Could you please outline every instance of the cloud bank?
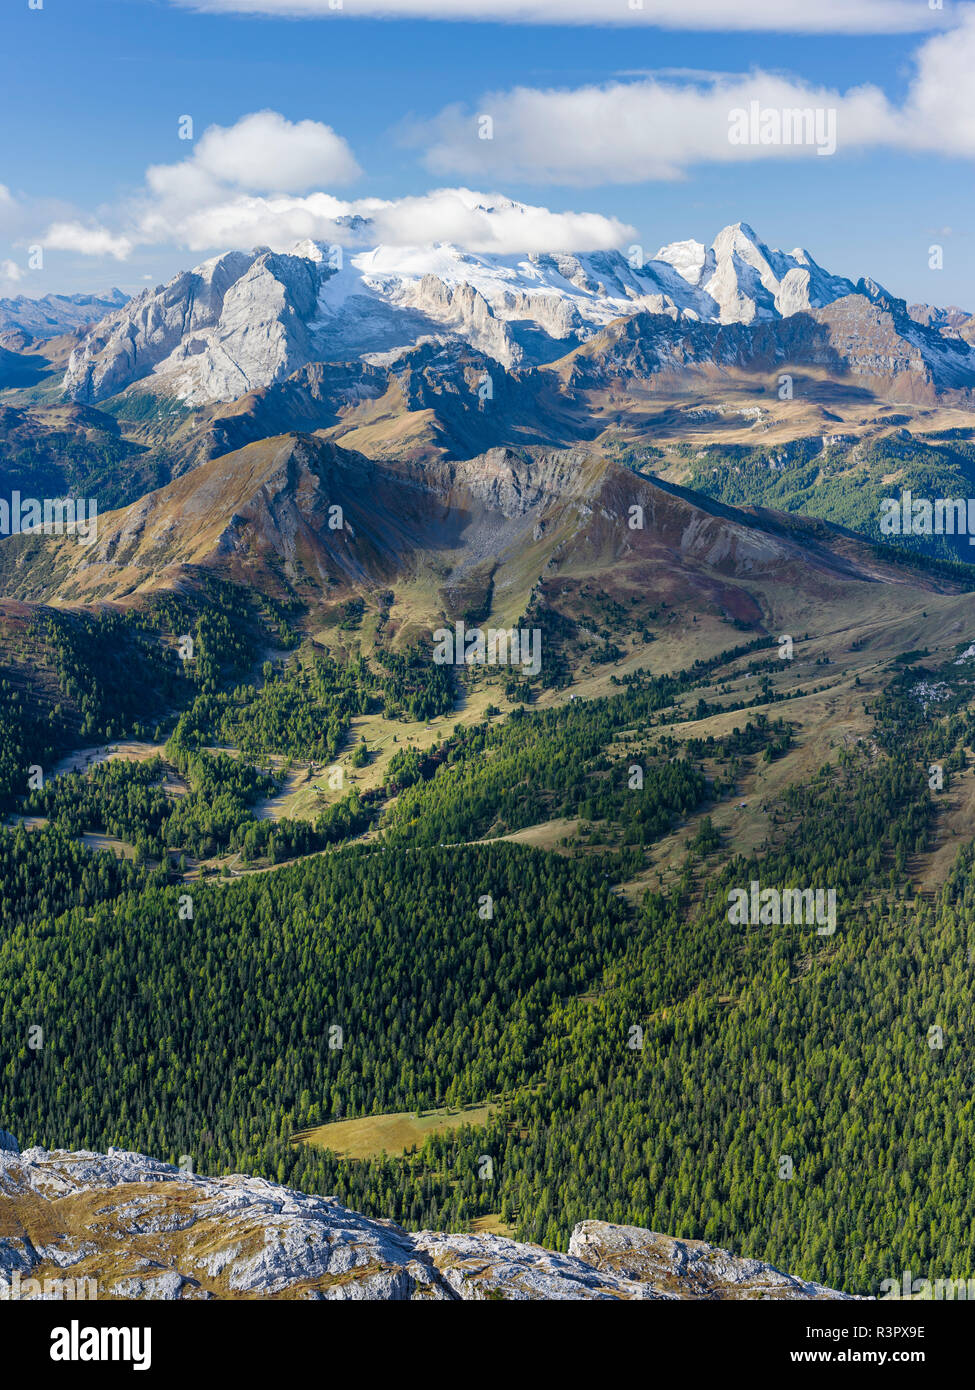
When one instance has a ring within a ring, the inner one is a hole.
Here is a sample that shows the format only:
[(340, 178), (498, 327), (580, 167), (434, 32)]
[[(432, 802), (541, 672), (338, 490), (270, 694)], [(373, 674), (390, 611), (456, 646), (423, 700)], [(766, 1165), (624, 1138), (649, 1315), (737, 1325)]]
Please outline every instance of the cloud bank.
[(125, 260), (138, 245), (173, 245), (195, 252), (263, 245), (284, 251), (305, 237), (345, 245), (385, 243), (403, 245), (455, 240), (471, 250), (504, 254), (537, 251), (588, 251), (615, 247), (634, 235), (633, 228), (614, 218), (586, 212), (556, 212), (465, 188), (439, 188), (422, 195), (389, 200), (367, 197), (342, 199), (320, 187), (352, 182), (361, 172), (348, 144), (328, 126), (309, 120), (292, 123), (274, 111), (246, 114), (233, 127), (208, 127), (183, 162), (148, 167), (142, 191), (117, 210), (112, 226), (62, 218), (52, 222), (39, 240), (45, 248)]
[(948, 0), (942, 10), (933, 10), (922, 0), (171, 0), (178, 6), (208, 13), (337, 20), (347, 18), (447, 20), (558, 25), (638, 26), (685, 30), (695, 30), (855, 34), (919, 32), (943, 23), (952, 6)]
[[(915, 72), (903, 105), (895, 106), (878, 86), (864, 85), (842, 92), (759, 71), (727, 78), (716, 76), (681, 82), (655, 77), (565, 90), (522, 87), (483, 94), (475, 108), (448, 107), (432, 120), (411, 126), (404, 138), (423, 147), (426, 166), (437, 175), (584, 186), (683, 178), (694, 165), (817, 156), (814, 144), (734, 144), (729, 138), (730, 114), (754, 103), (777, 112), (817, 108), (835, 113), (838, 152), (885, 147), (975, 158), (975, 87), (969, 75), (975, 70), (975, 7), (965, 6), (955, 30), (926, 40), (915, 55)], [(483, 138), (484, 118), (489, 118), (491, 138)]]

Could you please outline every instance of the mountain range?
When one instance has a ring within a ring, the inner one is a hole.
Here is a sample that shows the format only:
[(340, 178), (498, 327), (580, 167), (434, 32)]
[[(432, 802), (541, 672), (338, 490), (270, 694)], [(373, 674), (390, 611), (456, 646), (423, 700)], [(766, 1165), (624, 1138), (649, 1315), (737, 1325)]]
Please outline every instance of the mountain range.
[[(125, 595), (197, 565), (241, 565), (270, 585), (366, 582), (387, 577), (403, 519), (428, 512), (405, 549), (444, 552), (435, 529), (495, 457), (561, 475), (560, 505), (572, 505), (577, 483), (563, 459), (598, 459), (600, 469), (634, 464), (724, 501), (771, 502), (788, 511), (810, 511), (877, 538), (874, 499), (898, 469), (881, 467), (863, 481), (860, 509), (838, 498), (833, 475), (863, 476), (864, 447), (934, 456), (921, 430), (965, 419), (975, 386), (975, 351), (964, 311), (906, 304), (869, 278), (853, 281), (824, 271), (805, 250), (773, 251), (743, 222), (723, 229), (709, 247), (695, 241), (672, 242), (644, 262), (638, 247), (578, 255), (491, 256), (445, 245), (344, 250), (306, 240), (288, 253), (230, 251), (133, 298), (17, 300), (23, 325), (45, 318), (47, 338), (13, 327), (0, 336), (0, 483), (10, 490), (95, 494), (103, 518), (98, 545), (90, 552), (62, 545), (40, 581), (27, 558), (37, 546), (23, 539), (7, 549), (3, 569), (19, 595)], [(335, 540), (293, 492), (300, 477), (321, 489), (331, 475), (357, 481), (341, 488), (359, 554), (339, 575)], [(389, 499), (381, 523), (359, 507), (363, 487)], [(704, 465), (699, 442), (720, 439), (739, 452)], [(975, 467), (958, 446), (948, 462), (963, 487)], [(77, 315), (108, 308), (95, 324), (76, 324)], [(743, 490), (738, 481), (745, 461), (756, 480)], [(930, 553), (952, 555), (958, 547), (938, 541)], [(804, 469), (822, 457), (812, 490)], [(279, 514), (283, 496), (293, 498), (290, 520)], [(260, 554), (278, 558), (274, 578)]]
[[(283, 599), (294, 597), (313, 605), (324, 597), (388, 584), (426, 594), (413, 600), (414, 617), (435, 625), (441, 612), (458, 619), (465, 611), (493, 609), (513, 620), (534, 600), (563, 609), (564, 579), (593, 568), (605, 572), (607, 591), (666, 593), (678, 608), (693, 608), (705, 626), (724, 621), (749, 625), (788, 621), (790, 589), (834, 601), (864, 585), (913, 586), (951, 593), (952, 582), (902, 572), (857, 539), (815, 522), (735, 509), (635, 473), (591, 446), (496, 448), (469, 460), (416, 464), (371, 459), (315, 435), (293, 433), (267, 438), (209, 460), (128, 506), (99, 516), (97, 540), (82, 546), (75, 537), (11, 537), (0, 554), (3, 592), (20, 599), (82, 603), (132, 600), (159, 588), (183, 588), (207, 574)], [(643, 525), (634, 531), (627, 523), (633, 507), (642, 509)], [(338, 505), (342, 526), (331, 530), (328, 515)]]
[[(581, 254), (489, 255), (445, 243), (421, 247), (378, 247), (353, 251), (304, 240), (286, 254), (263, 248), (221, 254), (124, 303), (90, 305), (108, 310), (90, 327), (78, 329), (82, 306), (72, 301), (59, 328), (79, 331), (64, 374), (63, 391), (78, 402), (98, 404), (136, 386), (169, 396), (189, 407), (236, 400), (248, 392), (280, 383), (311, 363), (345, 363), (388, 369), (407, 351), (427, 342), (475, 350), (506, 370), (552, 365), (583, 345), (613, 352), (618, 321), (631, 321), (649, 351), (643, 362), (649, 372), (679, 375), (704, 369), (761, 371), (798, 362), (923, 393), (924, 389), (969, 391), (975, 383), (975, 350), (965, 338), (967, 318), (961, 311), (906, 305), (867, 276), (855, 282), (824, 270), (801, 248), (788, 253), (769, 248), (745, 222), (724, 228), (709, 246), (693, 240), (671, 243), (645, 259), (642, 248)], [(40, 300), (33, 316), (22, 308), (19, 325), (26, 330), (48, 310)]]
[(45, 339), (88, 326), (122, 306), (128, 301), (128, 296), (116, 287), (103, 295), (76, 294), (72, 295), (49, 294), (36, 300), (23, 295), (10, 298), (0, 298), (0, 337), (6, 333), (19, 334), (27, 338)]

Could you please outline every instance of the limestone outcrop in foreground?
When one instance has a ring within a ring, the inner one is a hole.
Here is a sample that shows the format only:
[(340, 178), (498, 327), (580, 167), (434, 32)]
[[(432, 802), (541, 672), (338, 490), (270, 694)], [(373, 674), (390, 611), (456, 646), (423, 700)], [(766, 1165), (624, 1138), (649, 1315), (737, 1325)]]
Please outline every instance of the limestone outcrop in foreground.
[(760, 1261), (740, 1258), (702, 1242), (678, 1240), (636, 1228), (586, 1220), (574, 1229), (568, 1255), (490, 1234), (411, 1233), (388, 1221), (370, 1219), (346, 1209), (333, 1198), (306, 1195), (252, 1176), (200, 1177), (139, 1154), (110, 1149), (108, 1154), (31, 1149), (18, 1154), (14, 1138), (0, 1130), (0, 1298), (204, 1299), (239, 1298), (394, 1300), (512, 1300), (837, 1299), (849, 1296), (791, 1277)]

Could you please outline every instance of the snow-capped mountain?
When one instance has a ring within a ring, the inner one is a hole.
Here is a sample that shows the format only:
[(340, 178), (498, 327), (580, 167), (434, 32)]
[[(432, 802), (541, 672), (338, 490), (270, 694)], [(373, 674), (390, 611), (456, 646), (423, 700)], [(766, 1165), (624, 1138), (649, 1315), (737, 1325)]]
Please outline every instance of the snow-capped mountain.
[(788, 253), (769, 249), (746, 223), (738, 223), (723, 229), (709, 248), (696, 241), (677, 242), (660, 249), (655, 260), (671, 265), (689, 285), (699, 290), (698, 317), (714, 322), (730, 323), (772, 319), (823, 306), (853, 291), (852, 281), (825, 272), (802, 247)]
[(312, 241), (301, 242), (289, 253), (228, 251), (131, 300), (97, 324), (70, 357), (64, 385), (74, 399), (94, 404), (147, 377), (154, 388), (192, 405), (236, 399), (251, 389), (268, 386), (311, 361), (387, 361), (424, 339), (460, 340), (506, 366), (543, 364), (564, 355), (618, 318), (645, 312), (693, 322), (744, 323), (772, 320), (825, 305), (854, 290), (851, 282), (823, 271), (803, 249), (788, 253), (768, 249), (744, 222), (724, 229), (709, 247), (689, 240), (665, 246), (647, 261), (634, 246), (628, 253), (494, 255), (469, 252), (447, 242), (423, 247), (382, 246), (350, 253)]

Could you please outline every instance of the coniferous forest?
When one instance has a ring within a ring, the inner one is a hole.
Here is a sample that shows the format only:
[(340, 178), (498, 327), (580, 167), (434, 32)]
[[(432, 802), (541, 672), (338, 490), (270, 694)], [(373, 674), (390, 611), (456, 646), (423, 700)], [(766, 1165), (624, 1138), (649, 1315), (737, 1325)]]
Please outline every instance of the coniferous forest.
[[(924, 771), (936, 762), (950, 783), (970, 762), (975, 718), (957, 662), (932, 672), (915, 651), (892, 663), (870, 712), (875, 733), (781, 790), (764, 844), (738, 849), (715, 824), (748, 773), (791, 757), (797, 735), (767, 641), (740, 643), (671, 675), (639, 674), (600, 698), (509, 710), (448, 728), (458, 688), (419, 654), (329, 655), (295, 634), (292, 613), (259, 604), (243, 615), (220, 588), (203, 600), (168, 599), (134, 617), (41, 615), (27, 634), (8, 633), (2, 723), (3, 788), (11, 818), (1, 833), (0, 1112), (25, 1145), (136, 1149), (214, 1173), (247, 1170), (409, 1226), (454, 1229), (489, 1215), (522, 1238), (564, 1249), (574, 1223), (593, 1216), (726, 1245), (840, 1288), (868, 1293), (899, 1268), (966, 1270), (975, 1256), (975, 1061), (970, 1044), (975, 908), (965, 847), (937, 892), (917, 893), (910, 868), (930, 842), (936, 805)], [(369, 716), (401, 731), (382, 777), (373, 787), (346, 784), (314, 817), (261, 816), (294, 760), (342, 760), (366, 773), (374, 756), (351, 722)], [(728, 891), (754, 881), (836, 891), (839, 930), (728, 921)], [(400, 1152), (342, 1159), (321, 1135), (330, 1123), (383, 1113), (437, 1111), (460, 1117)], [(140, 760), (110, 759), (25, 784), (24, 769), (51, 763), (77, 742), (150, 734), (158, 751)], [(548, 821), (577, 827), (551, 847), (501, 838)], [(697, 828), (664, 876), (654, 848), (683, 826)], [(398, 739), (441, 715), (446, 724), (423, 748)], [(285, 655), (250, 675), (270, 634)], [(919, 680), (936, 689), (936, 708), (918, 706)], [(191, 633), (194, 658), (181, 661), (173, 644)], [(39, 654), (30, 669), (16, 659), (29, 641)], [(720, 708), (724, 728), (694, 732)], [(151, 662), (151, 685), (128, 679)]]

